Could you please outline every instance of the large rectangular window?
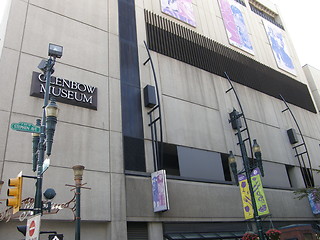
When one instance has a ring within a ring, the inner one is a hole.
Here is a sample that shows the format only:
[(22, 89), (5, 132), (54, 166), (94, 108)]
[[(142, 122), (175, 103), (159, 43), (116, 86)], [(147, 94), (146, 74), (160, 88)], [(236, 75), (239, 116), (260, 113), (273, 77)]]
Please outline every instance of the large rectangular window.
[(163, 167), (166, 171), (167, 175), (180, 176), (189, 179), (204, 181), (231, 181), (231, 176), (228, 164), (228, 155), (216, 152), (186, 147), (171, 144), (163, 143)]
[(202, 150), (178, 146), (178, 153), (180, 172), (180, 176), (194, 178), (210, 180), (216, 180), (223, 181), (225, 180), (221, 157), (220, 153), (215, 152), (211, 152)]

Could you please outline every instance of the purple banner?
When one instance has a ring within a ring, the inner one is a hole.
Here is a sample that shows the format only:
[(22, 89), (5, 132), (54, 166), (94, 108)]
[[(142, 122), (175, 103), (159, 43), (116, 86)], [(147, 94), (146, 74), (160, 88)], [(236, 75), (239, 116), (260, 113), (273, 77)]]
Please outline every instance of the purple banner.
[(220, 0), (220, 8), (223, 20), (227, 34), (228, 39), (230, 44), (239, 48), (251, 54), (254, 54), (253, 47), (250, 40), (248, 31), (245, 22), (243, 15), (240, 9), (241, 5), (236, 2), (232, 0)]
[(296, 75), (296, 73), (293, 62), (289, 54), (289, 52), (280, 28), (279, 28), (273, 24), (265, 20), (263, 20), (264, 25), (273, 53), (274, 56), (277, 63), (278, 67), (294, 75)]
[(192, 0), (161, 0), (161, 8), (162, 12), (167, 14), (182, 21), (195, 27), (196, 23), (193, 11)]
[(169, 205), (167, 187), (166, 174), (165, 170), (160, 170), (151, 174), (152, 183), (152, 187), (153, 203), (154, 212), (165, 211), (169, 210)]
[(315, 195), (315, 192), (312, 192), (308, 194), (308, 197), (312, 212), (314, 213), (312, 214), (320, 214), (320, 203), (317, 199)]

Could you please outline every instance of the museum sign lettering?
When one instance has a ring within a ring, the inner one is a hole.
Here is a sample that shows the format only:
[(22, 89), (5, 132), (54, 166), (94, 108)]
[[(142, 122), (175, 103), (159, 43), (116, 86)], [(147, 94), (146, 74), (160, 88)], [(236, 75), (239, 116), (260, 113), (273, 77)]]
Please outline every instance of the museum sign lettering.
[[(97, 88), (89, 85), (57, 77), (51, 77), (50, 86), (50, 95), (56, 98), (56, 101), (81, 107), (97, 110)], [(33, 72), (31, 85), (30, 96), (38, 97), (43, 98), (45, 91), (45, 77), (43, 73)]]

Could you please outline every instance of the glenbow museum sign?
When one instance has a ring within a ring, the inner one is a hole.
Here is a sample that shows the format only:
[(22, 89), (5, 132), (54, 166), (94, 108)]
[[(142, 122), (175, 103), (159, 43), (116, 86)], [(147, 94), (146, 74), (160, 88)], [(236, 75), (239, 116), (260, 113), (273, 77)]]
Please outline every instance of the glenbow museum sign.
[[(64, 103), (86, 108), (97, 110), (97, 88), (89, 85), (72, 81), (57, 77), (51, 77), (50, 86), (50, 92), (51, 96), (54, 96), (57, 101)], [(31, 85), (30, 96), (38, 97), (43, 98), (45, 91), (45, 77), (43, 73), (33, 72)]]

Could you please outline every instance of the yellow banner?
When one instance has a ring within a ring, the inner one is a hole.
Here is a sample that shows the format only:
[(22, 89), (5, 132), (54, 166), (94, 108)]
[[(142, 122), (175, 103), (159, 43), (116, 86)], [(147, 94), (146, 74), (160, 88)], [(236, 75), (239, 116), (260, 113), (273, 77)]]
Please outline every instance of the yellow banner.
[(239, 174), (238, 177), (239, 184), (243, 207), (244, 215), (245, 219), (252, 219), (253, 217), (253, 211), (252, 202), (250, 194), (249, 186), (248, 185), (248, 181), (245, 175), (243, 174)]
[[(256, 204), (258, 213), (259, 216), (269, 214), (269, 209), (267, 204), (266, 199), (262, 185), (259, 168), (257, 168), (252, 171), (251, 176), (251, 180)], [(239, 184), (242, 201), (243, 206), (244, 216), (246, 220), (254, 218), (254, 214), (252, 205), (252, 201), (249, 188), (247, 177), (243, 174), (239, 174), (238, 177)]]
[(251, 180), (253, 187), (254, 195), (258, 213), (259, 216), (268, 214), (270, 213), (269, 210), (266, 200), (265, 194), (263, 188), (261, 179), (260, 174), (261, 176), (259, 168), (257, 168), (253, 170), (251, 174)]

